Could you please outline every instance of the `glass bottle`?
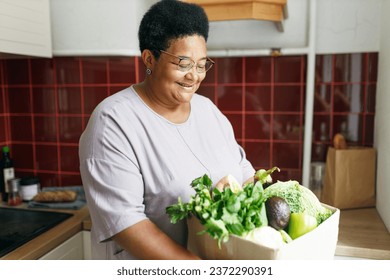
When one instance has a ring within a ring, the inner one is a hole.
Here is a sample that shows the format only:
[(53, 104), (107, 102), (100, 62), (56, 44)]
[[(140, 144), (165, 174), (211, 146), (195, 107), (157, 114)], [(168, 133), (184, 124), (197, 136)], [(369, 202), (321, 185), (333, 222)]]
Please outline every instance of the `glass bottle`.
[(22, 201), (19, 192), (20, 187), (20, 183), (21, 179), (19, 178), (14, 178), (7, 181), (9, 190), (8, 199), (8, 206), (16, 206), (22, 203)]
[(0, 178), (0, 191), (2, 194), (2, 200), (6, 202), (8, 201), (8, 195), (10, 191), (7, 184), (8, 180), (15, 178), (15, 175), (13, 161), (10, 156), (10, 151), (8, 146), (4, 146), (2, 149), (1, 167)]

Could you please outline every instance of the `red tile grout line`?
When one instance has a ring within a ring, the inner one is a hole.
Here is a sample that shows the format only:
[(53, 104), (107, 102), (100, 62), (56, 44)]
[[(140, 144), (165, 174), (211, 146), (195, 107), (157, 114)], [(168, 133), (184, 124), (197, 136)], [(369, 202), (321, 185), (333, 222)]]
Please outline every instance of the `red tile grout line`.
[(82, 130), (84, 130), (86, 125), (85, 123), (84, 112), (84, 104), (85, 106), (84, 97), (84, 89), (83, 70), (83, 66), (82, 59), (79, 59), (79, 63), (80, 75), (79, 73), (80, 79), (80, 84), (79, 86), (80, 90), (80, 94), (81, 112), (81, 120)]
[[(54, 174), (58, 174), (58, 171), (54, 170), (51, 170), (41, 169), (38, 171), (34, 169), (24, 168), (18, 168), (18, 171), (23, 172), (30, 172), (45, 173)], [(79, 172), (71, 171), (62, 171), (61, 174), (70, 175), (79, 175)]]
[[(270, 82), (256, 83), (250, 82), (246, 83), (245, 81), (246, 86), (301, 86), (301, 82)], [(241, 86), (244, 82), (244, 81), (240, 83), (219, 83), (220, 86)], [(201, 85), (203, 85), (207, 86), (208, 85), (212, 85), (212, 83), (205, 83)]]
[(347, 81), (345, 82), (316, 82), (316, 85), (329, 85), (327, 86), (334, 85), (338, 86), (349, 85), (353, 85), (370, 84), (374, 84), (377, 82), (373, 81)]
[[(40, 170), (28, 168), (18, 168), (18, 172), (19, 171), (23, 173), (35, 173), (33, 174), (46, 173), (51, 174), (60, 175), (58, 171), (59, 170), (38, 169)], [(80, 172), (72, 171), (62, 171), (61, 174), (70, 175), (80, 175)], [(60, 186), (59, 183), (58, 186)]]
[[(278, 139), (274, 139), (273, 142), (275, 143), (279, 143), (286, 144), (284, 143), (291, 144), (298, 144), (301, 142), (298, 140), (294, 140)], [(257, 143), (268, 143), (269, 141), (270, 140), (265, 138), (261, 139), (258, 139), (248, 138), (247, 137), (246, 142)]]
[(217, 82), (218, 78), (218, 69), (219, 71), (218, 62), (217, 64), (218, 60), (217, 58), (214, 68), (215, 68), (214, 75), (214, 80), (213, 84), (214, 88), (214, 102), (217, 107), (218, 107), (218, 80)]
[[(305, 72), (307, 57), (302, 55), (301, 58), (301, 65), (300, 69), (301, 75), (300, 98), (300, 119), (299, 117), (300, 129), (301, 133), (299, 135), (299, 168), (302, 174), (303, 162), (303, 138), (304, 124), (303, 117), (304, 119), (305, 105), (304, 100), (307, 100), (307, 98), (304, 98), (306, 91), (305, 76), (306, 78)], [(313, 130), (313, 126), (309, 129)]]
[(134, 57), (135, 67), (135, 82), (137, 83), (141, 82), (139, 81), (140, 77), (139, 73), (140, 69), (139, 64), (139, 60), (137, 56)]
[(242, 124), (241, 132), (242, 138), (242, 146), (244, 149), (245, 151), (246, 141), (246, 137), (245, 133), (246, 129), (246, 113), (245, 115), (246, 109), (246, 86), (245, 82), (246, 68), (246, 59), (244, 56), (242, 59), (242, 103), (242, 110), (241, 114), (242, 118), (241, 122)]
[(334, 108), (334, 95), (335, 85), (334, 81), (335, 77), (335, 72), (336, 56), (334, 53), (332, 56), (331, 72), (332, 70), (331, 78), (331, 82), (330, 87), (331, 85), (330, 103), (329, 120), (329, 126), (330, 124), (329, 131), (329, 137), (330, 141), (332, 141), (334, 133), (333, 128), (334, 120), (333, 122)]
[[(3, 62), (4, 61), (0, 60), (0, 90), (3, 108), (2, 107), (2, 112), (0, 115), (3, 119), (4, 125), (5, 126), (6, 121), (5, 112), (5, 94), (4, 79), (3, 77), (4, 73)], [(6, 142), (7, 138), (6, 132), (5, 130), (5, 137), (4, 142)], [(3, 145), (2, 141), (1, 144)], [(5, 129), (7, 128), (5, 127), (4, 126)]]
[(7, 101), (7, 91), (5, 75), (6, 70), (5, 67), (4, 62), (2, 63), (3, 67), (2, 75), (3, 81), (3, 112), (4, 116), (5, 136), (5, 145), (10, 145), (12, 144), (11, 139), (11, 134), (10, 115), (8, 110)]
[[(112, 86), (120, 86), (118, 87), (125, 86), (129, 86), (129, 84), (127, 83), (111, 83), (111, 84), (107, 82), (108, 83), (87, 83), (83, 84), (83, 86), (88, 87), (104, 87), (108, 85), (108, 84)], [(57, 85), (59, 89), (60, 88), (76, 88), (80, 87), (81, 83), (76, 83), (78, 84), (65, 84)], [(32, 84), (31, 87), (34, 88), (50, 88), (54, 87), (54, 84)], [(4, 85), (4, 88), (28, 88), (31, 86), (29, 85), (21, 84), (23, 85)], [(214, 85), (209, 83), (210, 84), (203, 84), (206, 85)]]
[(269, 147), (270, 149), (269, 168), (271, 168), (273, 164), (273, 136), (274, 130), (273, 132), (274, 124), (274, 114), (273, 112), (274, 108), (274, 104), (275, 84), (275, 72), (274, 74), (275, 68), (275, 57), (271, 57), (271, 83), (270, 92), (271, 98), (270, 103), (271, 101), (270, 107), (271, 105), (270, 118), (270, 137), (269, 141), (270, 145)]
[(33, 174), (36, 175), (37, 165), (36, 151), (36, 147), (35, 138), (36, 140), (35, 133), (35, 123), (33, 105), (33, 93), (32, 82), (33, 84), (32, 77), (32, 73), (31, 58), (27, 58), (28, 67), (28, 71), (29, 89), (30, 109), (31, 124), (32, 136), (32, 140), (31, 142), (32, 146), (33, 162), (33, 166), (34, 170)]
[[(366, 143), (365, 139), (366, 131), (366, 123), (367, 113), (366, 115), (367, 107), (367, 86), (368, 85), (364, 84), (363, 94), (364, 96), (363, 101), (362, 120), (363, 118), (362, 131), (362, 144), (364, 147)], [(368, 81), (369, 77), (368, 65), (368, 53), (364, 54), (364, 71), (365, 69), (364, 76), (364, 82)]]
[[(83, 115), (84, 114), (78, 113), (58, 113), (58, 116), (65, 117), (82, 117)], [(47, 117), (54, 117), (57, 115), (54, 113), (35, 113), (32, 115), (36, 116)], [(29, 116), (32, 114), (30, 113), (10, 113), (7, 115), (12, 116)], [(86, 114), (84, 115), (89, 115), (90, 114)]]
[[(3, 109), (1, 114), (0, 115), (1, 116), (3, 120), (2, 120), (4, 124), (4, 128), (6, 128), (5, 125), (6, 121), (5, 112), (5, 92), (3, 74), (4, 76), (3, 62), (4, 61), (0, 60), (0, 92), (1, 94), (0, 98), (2, 99)], [(5, 131), (4, 140), (4, 144), (6, 141), (7, 137)], [(1, 145), (3, 145), (3, 142), (1, 142)]]
[(58, 180), (58, 185), (61, 186), (62, 179), (59, 175), (61, 172), (61, 162), (60, 143), (60, 139), (59, 118), (58, 105), (59, 101), (58, 94), (57, 71), (57, 68), (56, 61), (57, 60), (53, 59), (53, 75), (54, 85), (55, 105), (55, 112), (56, 132), (56, 137), (57, 157), (57, 172), (56, 172)]
[[(72, 142), (66, 142), (48, 141), (35, 141), (36, 144), (43, 145), (57, 145), (57, 143), (60, 143), (61, 146), (78, 146), (78, 143)], [(22, 144), (26, 145), (27, 144), (31, 144), (31, 141), (25, 140), (15, 140), (11, 143), (16, 144)]]
[(107, 98), (110, 94), (110, 87), (112, 86), (110, 82), (111, 82), (110, 79), (110, 59), (107, 59), (106, 62), (106, 76), (107, 80), (106, 91), (106, 96)]
[[(222, 112), (225, 114), (235, 114), (256, 115), (266, 115), (270, 116), (272, 112), (275, 115), (295, 115), (299, 116), (303, 114), (302, 112), (296, 111), (255, 111), (248, 111), (244, 112), (238, 111), (233, 111), (223, 110)], [(324, 112), (321, 112), (321, 114), (324, 114)], [(343, 114), (342, 112), (339, 114)], [(344, 114), (346, 114), (345, 112)], [(74, 116), (73, 114), (72, 116)]]

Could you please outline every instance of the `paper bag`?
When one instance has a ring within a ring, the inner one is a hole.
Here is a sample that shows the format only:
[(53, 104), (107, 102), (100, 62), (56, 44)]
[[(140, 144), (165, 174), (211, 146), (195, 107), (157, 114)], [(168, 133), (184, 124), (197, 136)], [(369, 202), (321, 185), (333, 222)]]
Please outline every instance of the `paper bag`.
[(331, 147), (328, 149), (327, 156), (321, 201), (340, 209), (361, 208), (375, 206), (376, 161), (376, 151), (374, 148), (352, 147), (345, 149), (335, 149)]

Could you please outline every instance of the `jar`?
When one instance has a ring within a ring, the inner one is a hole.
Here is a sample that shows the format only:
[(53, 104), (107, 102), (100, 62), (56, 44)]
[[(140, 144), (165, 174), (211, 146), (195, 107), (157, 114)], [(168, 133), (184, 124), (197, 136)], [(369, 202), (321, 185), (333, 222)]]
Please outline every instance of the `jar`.
[(7, 182), (9, 192), (8, 195), (8, 205), (11, 206), (16, 206), (22, 203), (22, 201), (19, 192), (20, 187), (20, 183), (21, 179), (19, 178), (12, 178), (14, 179), (9, 179)]
[(325, 163), (323, 162), (312, 162), (310, 165), (310, 178), (309, 189), (311, 189), (314, 194), (320, 199), (322, 190), (323, 180), (325, 172)]
[(28, 201), (32, 200), (35, 195), (40, 191), (40, 183), (38, 178), (36, 177), (22, 177), (20, 183), (20, 194), (23, 200), (24, 201)]

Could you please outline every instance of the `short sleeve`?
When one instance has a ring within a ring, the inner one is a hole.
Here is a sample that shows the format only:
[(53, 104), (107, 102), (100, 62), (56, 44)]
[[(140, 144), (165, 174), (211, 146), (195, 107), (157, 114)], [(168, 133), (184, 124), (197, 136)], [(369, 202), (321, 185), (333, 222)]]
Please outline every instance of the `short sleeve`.
[(143, 185), (142, 178), (138, 170), (129, 161), (127, 164), (118, 162), (112, 162), (100, 159), (89, 158), (80, 163), (80, 170), (83, 175), (83, 183), (88, 201), (88, 205), (93, 223), (95, 232), (100, 241), (108, 239), (117, 233), (130, 226), (147, 218), (144, 212), (143, 195)]
[(144, 184), (135, 153), (133, 149), (131, 141), (128, 136), (131, 131), (131, 126), (128, 121), (124, 118), (123, 102), (116, 102), (115, 104), (99, 109), (93, 113), (87, 126), (80, 139), (79, 145), (80, 171), (88, 205), (96, 237), (100, 241), (108, 239), (117, 233), (132, 225), (146, 218), (144, 200)]

